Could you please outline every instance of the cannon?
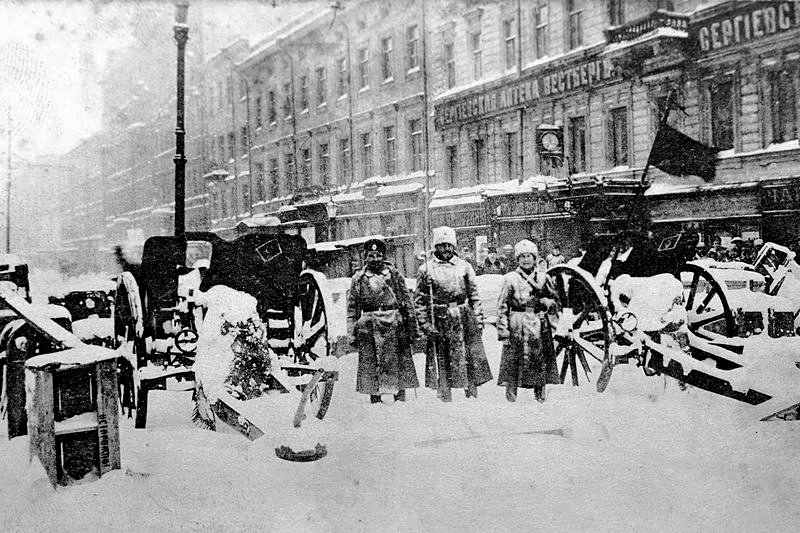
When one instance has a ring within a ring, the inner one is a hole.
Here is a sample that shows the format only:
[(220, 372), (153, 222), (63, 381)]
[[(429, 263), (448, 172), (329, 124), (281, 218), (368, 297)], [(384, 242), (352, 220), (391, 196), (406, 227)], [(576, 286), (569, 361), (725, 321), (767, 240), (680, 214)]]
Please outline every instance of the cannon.
[(265, 328), (270, 357), (278, 363), (272, 367), (272, 376), (260, 376), (273, 388), (298, 395), (296, 426), (310, 409), (320, 420), (327, 411), (337, 373), (320, 367), (317, 363), (330, 355), (328, 316), (330, 301), (324, 276), (305, 267), (308, 256), (305, 242), (300, 236), (281, 233), (249, 233), (229, 242), (209, 232), (190, 232), (181, 236), (151, 236), (144, 244), (141, 264), (120, 274), (115, 294), (114, 329), (117, 346), (123, 357), (121, 379), (123, 408), (135, 413), (135, 428), (145, 428), (147, 423), (148, 393), (154, 390), (194, 390), (196, 420), (212, 429), (218, 421), (225, 422), (252, 439), (264, 433), (242, 412), (242, 404), (235, 397), (235, 391), (210, 400), (195, 374), (196, 353), (206, 311), (202, 296), (218, 285), (256, 298), (258, 317)]
[[(648, 375), (664, 374), (690, 385), (752, 405), (753, 415), (757, 420), (800, 419), (800, 396), (797, 392), (800, 365), (795, 354), (800, 343), (795, 335), (800, 299), (795, 297), (797, 265), (789, 251), (771, 243), (765, 244), (754, 265), (688, 259), (694, 244), (682, 234), (666, 239), (648, 251), (645, 276), (635, 261), (627, 264), (613, 264), (619, 258), (619, 249), (590, 254), (585, 257), (606, 256), (612, 264), (602, 284), (595, 278), (602, 261), (588, 261), (586, 265), (558, 265), (548, 270), (555, 282), (557, 306), (550, 318), (562, 383), (571, 375), (573, 385), (593, 382), (600, 393), (606, 389), (615, 365), (634, 362)], [(641, 252), (630, 246), (621, 248), (626, 254), (622, 263)]]

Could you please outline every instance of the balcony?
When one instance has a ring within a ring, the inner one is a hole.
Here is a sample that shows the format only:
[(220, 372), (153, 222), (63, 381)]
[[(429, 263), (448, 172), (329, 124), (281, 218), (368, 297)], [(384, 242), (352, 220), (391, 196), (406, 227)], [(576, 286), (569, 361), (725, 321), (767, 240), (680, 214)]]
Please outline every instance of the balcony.
[(605, 32), (608, 43), (603, 53), (625, 78), (638, 78), (649, 73), (672, 67), (686, 59), (687, 49), (689, 16), (661, 10), (657, 10), (645, 16), (625, 24), (610, 28)]
[(662, 10), (657, 10), (649, 14), (627, 23), (618, 26), (612, 27), (605, 31), (607, 43), (609, 44), (630, 42), (652, 34), (654, 38), (660, 36), (686, 38), (688, 29), (689, 15), (670, 12)]

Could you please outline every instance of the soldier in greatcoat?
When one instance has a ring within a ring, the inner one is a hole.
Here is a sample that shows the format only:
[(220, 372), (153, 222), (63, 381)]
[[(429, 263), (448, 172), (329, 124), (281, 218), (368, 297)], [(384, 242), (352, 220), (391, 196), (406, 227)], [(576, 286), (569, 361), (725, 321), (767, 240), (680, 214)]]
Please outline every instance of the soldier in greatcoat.
[(455, 254), (456, 238), (453, 228), (443, 226), (433, 230), (434, 255), (420, 267), (415, 295), (416, 311), (421, 330), (427, 335), (426, 386), (437, 389), (439, 397), (444, 401), (451, 401), (451, 388), (463, 388), (467, 397), (477, 397), (477, 387), (492, 379), (482, 340), (482, 315), (474, 268)]
[(514, 247), (518, 266), (515, 270), (506, 274), (498, 300), (498, 314), (496, 324), (498, 338), (503, 344), (498, 381), (498, 385), (506, 387), (506, 399), (511, 402), (516, 401), (518, 388), (533, 388), (537, 401), (545, 402), (545, 384), (550, 383), (560, 383), (547, 313), (554, 300), (555, 291), (553, 281), (546, 273), (536, 269), (538, 251), (536, 245), (528, 240), (522, 240)]
[(405, 389), (419, 387), (411, 351), (412, 344), (417, 335), (417, 324), (414, 306), (402, 275), (388, 262), (384, 260), (386, 250), (385, 243), (379, 239), (371, 239), (365, 243), (365, 265), (352, 277), (347, 306), (347, 325), (350, 342), (358, 351), (357, 392), (370, 395), (372, 404), (381, 402), (381, 395), (393, 394), (395, 401), (405, 401)]

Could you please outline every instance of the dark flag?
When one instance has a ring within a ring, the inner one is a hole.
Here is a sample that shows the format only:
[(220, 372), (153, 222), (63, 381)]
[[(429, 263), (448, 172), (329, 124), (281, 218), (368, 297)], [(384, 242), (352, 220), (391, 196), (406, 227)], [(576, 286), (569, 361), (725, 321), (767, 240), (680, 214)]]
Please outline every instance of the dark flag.
[(662, 124), (653, 143), (649, 159), (650, 164), (669, 174), (677, 176), (695, 175), (707, 181), (712, 181), (715, 176), (718, 149), (699, 142), (687, 136), (666, 124)]

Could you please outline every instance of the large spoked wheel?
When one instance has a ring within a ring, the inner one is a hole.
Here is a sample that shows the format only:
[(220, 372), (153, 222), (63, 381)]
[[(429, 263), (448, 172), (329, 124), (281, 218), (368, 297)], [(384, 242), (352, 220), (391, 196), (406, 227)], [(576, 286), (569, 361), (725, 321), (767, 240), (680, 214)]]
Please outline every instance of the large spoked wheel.
[(289, 325), (291, 332), (288, 354), (296, 364), (309, 364), (318, 359), (329, 356), (330, 352), (328, 309), (331, 301), (325, 277), (320, 273), (312, 271), (305, 271), (300, 274), (293, 310)]
[(613, 364), (610, 355), (611, 333), (611, 319), (606, 298), (594, 284), (593, 279), (589, 273), (577, 267), (566, 265), (558, 265), (549, 269), (548, 273), (554, 281), (558, 307), (557, 319), (550, 318), (560, 379), (563, 384), (569, 374), (574, 387), (582, 383), (595, 383), (600, 393), (605, 389)]
[(135, 428), (144, 428), (146, 424), (147, 410), (147, 393), (142, 391), (138, 373), (139, 362), (146, 356), (146, 343), (143, 336), (143, 317), (142, 306), (138, 284), (130, 272), (125, 272), (120, 275), (115, 297), (114, 312), (114, 319), (115, 341), (117, 347), (125, 346), (119, 363), (120, 373), (119, 379), (120, 395), (123, 412), (127, 409), (129, 418), (134, 408), (136, 412), (135, 423)]
[(728, 301), (723, 288), (707, 269), (700, 265), (691, 262), (685, 264), (681, 271), (680, 278), (684, 287), (684, 297), (688, 328), (693, 333), (702, 328), (730, 337), (735, 336), (736, 332), (736, 324)]

